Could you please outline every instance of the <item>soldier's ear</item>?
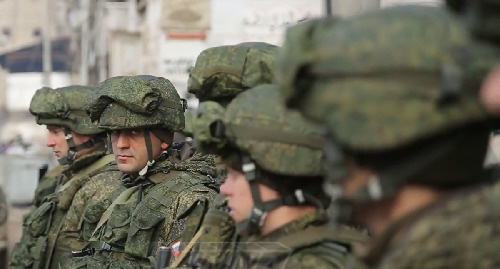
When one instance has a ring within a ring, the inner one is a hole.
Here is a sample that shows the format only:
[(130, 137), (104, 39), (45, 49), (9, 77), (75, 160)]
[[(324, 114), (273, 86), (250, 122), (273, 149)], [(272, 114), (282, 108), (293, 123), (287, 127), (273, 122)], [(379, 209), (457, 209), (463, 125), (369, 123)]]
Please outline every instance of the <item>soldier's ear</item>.
[(161, 148), (162, 150), (166, 150), (168, 148), (169, 144), (165, 142), (162, 142), (161, 144)]
[(480, 91), (480, 98), (482, 103), (488, 112), (494, 114), (500, 114), (500, 90), (499, 92), (500, 86), (500, 65), (497, 65), (489, 74), (484, 81), (482, 87)]

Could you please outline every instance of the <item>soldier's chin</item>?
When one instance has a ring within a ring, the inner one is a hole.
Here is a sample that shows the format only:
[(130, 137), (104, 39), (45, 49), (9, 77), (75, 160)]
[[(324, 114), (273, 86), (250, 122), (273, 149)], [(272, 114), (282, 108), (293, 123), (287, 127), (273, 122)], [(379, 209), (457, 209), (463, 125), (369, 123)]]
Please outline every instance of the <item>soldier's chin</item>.
[(117, 163), (118, 169), (122, 172), (126, 174), (135, 174), (139, 172), (141, 170), (139, 169), (138, 169), (134, 166), (130, 164), (121, 163)]

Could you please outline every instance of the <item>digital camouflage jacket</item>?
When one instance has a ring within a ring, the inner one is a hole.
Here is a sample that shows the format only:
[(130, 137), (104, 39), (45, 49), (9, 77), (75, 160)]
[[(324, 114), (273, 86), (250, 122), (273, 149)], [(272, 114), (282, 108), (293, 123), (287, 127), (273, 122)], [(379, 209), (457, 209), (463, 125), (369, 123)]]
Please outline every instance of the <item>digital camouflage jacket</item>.
[[(198, 217), (193, 212), (200, 201), (213, 199), (217, 192), (214, 188), (216, 172), (214, 164), (213, 156), (199, 154), (189, 143), (182, 143), (171, 148), (162, 160), (161, 156), (143, 177), (132, 178), (128, 175), (122, 176), (122, 181), (128, 188), (120, 194), (106, 210), (100, 219), (89, 243), (77, 256), (61, 262), (61, 268), (154, 268), (157, 252), (159, 246), (171, 246), (179, 241), (186, 226), (192, 216)], [(182, 241), (191, 239), (183, 237)], [(86, 220), (93, 219), (86, 216)]]
[(39, 206), (35, 207), (26, 217), (23, 224), (23, 234), (20, 242), (15, 245), (9, 263), (9, 268), (58, 268), (58, 261), (65, 255), (69, 255), (71, 250), (84, 246), (85, 242), (80, 238), (83, 222), (83, 213), (90, 202), (104, 199), (115, 189), (120, 186), (119, 178), (120, 174), (112, 155), (106, 155), (104, 151), (98, 150), (77, 159), (63, 171), (58, 181), (66, 183), (56, 185), (56, 191), (43, 199)]
[[(36, 207), (40, 206), (44, 198), (48, 195), (54, 193), (57, 185), (59, 176), (62, 175), (63, 171), (68, 167), (64, 165), (57, 165), (57, 166), (48, 171), (42, 178), (39, 182), (36, 188), (34, 193), (33, 204)], [(61, 185), (67, 182), (60, 182)]]
[(336, 268), (345, 268), (345, 261), (350, 254), (350, 246), (352, 243), (363, 242), (367, 237), (363, 234), (350, 228), (343, 228), (334, 233), (327, 224), (326, 214), (316, 211), (292, 222), (266, 235), (258, 236), (249, 238), (245, 243), (239, 245), (235, 264), (233, 268)]
[(486, 186), (476, 189), (466, 189), (417, 212), (412, 213), (389, 228), (387, 232), (377, 241), (370, 245), (369, 251), (363, 255), (367, 265), (374, 268), (484, 268), (500, 268), (500, 256), (497, 252), (500, 248), (500, 235), (499, 231), (500, 213), (497, 207), (500, 202), (500, 182), (495, 184)]
[[(346, 259), (351, 256), (351, 244), (363, 243), (368, 238), (365, 234), (350, 228), (343, 227), (335, 233), (327, 224), (327, 218), (324, 212), (316, 211), (289, 223), (266, 235), (254, 236), (248, 238), (231, 236), (230, 222), (213, 215), (222, 215), (221, 211), (215, 214), (209, 211), (206, 218), (219, 219), (222, 223), (215, 233), (208, 231), (204, 224), (206, 235), (201, 237), (212, 237), (212, 241), (200, 239), (201, 243), (194, 247), (188, 257), (184, 258), (183, 262), (179, 266), (174, 262), (170, 268), (312, 268), (346, 268), (345, 263)], [(229, 242), (230, 236), (234, 242)], [(214, 238), (214, 234), (221, 238)]]

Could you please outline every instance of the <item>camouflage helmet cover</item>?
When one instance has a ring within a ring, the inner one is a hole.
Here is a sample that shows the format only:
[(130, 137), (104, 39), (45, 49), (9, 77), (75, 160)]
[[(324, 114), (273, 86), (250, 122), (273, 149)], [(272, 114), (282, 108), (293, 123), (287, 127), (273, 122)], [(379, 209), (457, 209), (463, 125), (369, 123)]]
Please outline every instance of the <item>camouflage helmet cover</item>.
[[(336, 141), (352, 149), (363, 150), (387, 150), (473, 122), (485, 120), (488, 116), (479, 101), (477, 95), (480, 84), (487, 71), (500, 59), (499, 51), (470, 39), (466, 30), (459, 21), (443, 9), (418, 6), (408, 6), (387, 9), (364, 14), (351, 19), (339, 22), (318, 21), (289, 31), (278, 62), (277, 76), (281, 90), (289, 105), (300, 108), (309, 118), (325, 122)], [(294, 39), (306, 43), (299, 46), (293, 44)], [(298, 55), (299, 60), (291, 60)]]
[(178, 131), (184, 128), (184, 111), (186, 107), (186, 103), (179, 96), (175, 88), (169, 80), (159, 77), (141, 75), (139, 76), (119, 76), (108, 79), (100, 83), (94, 96), (87, 104), (87, 109), (93, 121), (98, 121), (99, 127), (106, 130), (145, 128), (167, 129), (173, 132)]
[(78, 134), (87, 135), (95, 134), (103, 132), (97, 125), (90, 120), (84, 109), (84, 103), (95, 90), (91, 87), (74, 85), (55, 89), (48, 87), (44, 87), (38, 90), (32, 98), (29, 109), (30, 113), (36, 116), (36, 120), (37, 124), (54, 125), (64, 127)]
[[(322, 165), (321, 136), (318, 126), (305, 120), (297, 111), (286, 110), (275, 85), (265, 84), (246, 91), (237, 96), (225, 109), (213, 102), (207, 102), (200, 109), (199, 117), (195, 120), (196, 124), (194, 130), (195, 141), (203, 145), (202, 149), (211, 153), (223, 155), (229, 150), (237, 148), (238, 152), (246, 152), (262, 168), (271, 172), (287, 175), (321, 175)], [(219, 122), (223, 122), (223, 128), (215, 126)], [(224, 136), (219, 135), (222, 129)]]
[(188, 91), (196, 95), (201, 101), (214, 100), (219, 100), (225, 98), (231, 99), (239, 93), (247, 89), (263, 84), (272, 82), (274, 75), (273, 67), (278, 47), (267, 43), (257, 42), (248, 42), (235, 45), (214, 47), (203, 50), (197, 58), (196, 63), (190, 73), (188, 81)]

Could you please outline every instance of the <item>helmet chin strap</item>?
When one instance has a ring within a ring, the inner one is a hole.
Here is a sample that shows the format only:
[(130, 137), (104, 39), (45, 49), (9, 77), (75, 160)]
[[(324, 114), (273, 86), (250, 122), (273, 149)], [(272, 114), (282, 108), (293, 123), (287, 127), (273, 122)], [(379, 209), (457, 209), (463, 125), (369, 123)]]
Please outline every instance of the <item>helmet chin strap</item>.
[(146, 149), (147, 151), (148, 159), (147, 163), (145, 167), (139, 171), (139, 176), (142, 176), (146, 174), (149, 168), (153, 166), (155, 162), (154, 158), (153, 157), (153, 152), (151, 139), (149, 130), (145, 129), (143, 130), (143, 134), (145, 141)]
[(97, 142), (94, 137), (87, 141), (77, 146), (75, 145), (72, 133), (69, 129), (63, 127), (63, 130), (65, 134), (65, 138), (68, 145), (68, 150), (67, 155), (57, 160), (60, 165), (65, 165), (72, 164), (76, 157), (77, 152), (81, 150), (86, 148), (90, 148), (96, 144)]
[(323, 208), (321, 202), (313, 196), (308, 193), (304, 192), (300, 189), (295, 190), (294, 193), (269, 201), (263, 202), (261, 198), (256, 179), (256, 168), (255, 164), (248, 155), (244, 154), (242, 157), (242, 169), (246, 179), (249, 183), (252, 197), (254, 203), (252, 208), (249, 213), (249, 217), (242, 221), (236, 223), (236, 229), (237, 233), (247, 235), (254, 235), (260, 233), (260, 229), (264, 224), (268, 212), (282, 206), (295, 206), (302, 205), (307, 203), (312, 204), (319, 208)]

